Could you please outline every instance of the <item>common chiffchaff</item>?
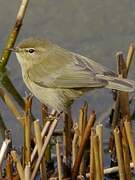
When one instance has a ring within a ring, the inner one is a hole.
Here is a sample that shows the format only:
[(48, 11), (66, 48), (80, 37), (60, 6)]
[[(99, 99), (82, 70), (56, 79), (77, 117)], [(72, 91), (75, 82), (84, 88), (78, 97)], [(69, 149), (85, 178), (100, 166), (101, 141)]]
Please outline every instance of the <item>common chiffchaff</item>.
[(23, 79), (25, 83), (30, 90), (41, 102), (46, 104), (59, 112), (66, 111), (69, 106), (73, 101), (75, 99), (81, 96), (86, 92), (92, 89), (106, 87), (106, 88), (129, 92), (135, 90), (135, 82), (133, 81), (117, 77), (117, 74), (116, 74), (107, 68), (92, 60), (91, 59), (64, 49), (53, 43), (47, 40), (32, 38), (28, 38), (30, 39), (23, 40), (17, 47), (9, 50), (15, 51), (18, 60), (21, 66)]

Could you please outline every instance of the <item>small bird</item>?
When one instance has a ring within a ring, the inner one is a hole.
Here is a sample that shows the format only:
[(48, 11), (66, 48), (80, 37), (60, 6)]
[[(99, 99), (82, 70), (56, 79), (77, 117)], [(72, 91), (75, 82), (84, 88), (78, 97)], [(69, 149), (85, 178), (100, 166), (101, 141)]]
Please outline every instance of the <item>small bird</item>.
[(104, 66), (88, 58), (76, 53), (67, 50), (58, 46), (50, 41), (36, 38), (29, 38), (24, 40), (15, 48), (9, 49), (15, 52), (18, 60), (21, 66), (22, 73), (23, 79), (26, 85), (29, 89), (42, 103), (46, 104), (59, 112), (66, 112), (68, 107), (72, 104), (73, 100), (81, 96), (86, 92), (93, 89), (98, 88), (106, 88), (118, 90), (123, 91), (130, 92), (135, 90), (135, 82), (131, 80), (126, 79), (117, 77), (117, 74), (112, 71)]

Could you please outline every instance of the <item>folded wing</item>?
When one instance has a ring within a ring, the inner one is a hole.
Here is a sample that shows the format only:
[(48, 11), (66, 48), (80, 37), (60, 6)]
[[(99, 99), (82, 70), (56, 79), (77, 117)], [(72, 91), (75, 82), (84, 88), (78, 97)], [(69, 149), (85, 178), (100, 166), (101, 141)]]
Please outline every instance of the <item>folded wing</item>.
[(55, 48), (55, 50), (52, 49), (46, 58), (37, 65), (35, 65), (30, 69), (29, 70), (28, 75), (29, 73), (29, 78), (36, 83), (41, 86), (52, 88), (70, 88), (74, 89), (76, 88), (95, 87), (101, 87), (107, 85), (108, 82), (106, 80), (97, 78), (96, 75), (97, 74), (113, 75), (116, 76), (115, 73), (114, 73), (103, 66), (97, 63), (90, 59), (74, 53), (69, 52), (60, 48)]

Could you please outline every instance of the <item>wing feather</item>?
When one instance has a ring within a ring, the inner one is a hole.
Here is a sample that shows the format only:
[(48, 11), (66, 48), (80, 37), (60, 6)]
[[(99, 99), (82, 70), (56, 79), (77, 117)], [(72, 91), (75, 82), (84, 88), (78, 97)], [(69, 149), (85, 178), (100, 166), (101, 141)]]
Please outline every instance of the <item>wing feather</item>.
[(61, 48), (55, 48), (55, 51), (53, 48), (45, 59), (38, 64), (33, 66), (29, 71), (28, 73), (30, 79), (39, 85), (44, 87), (55, 88), (69, 88), (73, 89), (77, 88), (94, 87), (101, 87), (106, 85), (108, 81), (99, 79), (95, 75), (99, 73), (101, 74), (105, 74), (107, 73), (111, 75), (113, 74), (114, 76), (114, 73), (103, 66), (97, 63), (90, 59), (74, 53), (72, 53)]

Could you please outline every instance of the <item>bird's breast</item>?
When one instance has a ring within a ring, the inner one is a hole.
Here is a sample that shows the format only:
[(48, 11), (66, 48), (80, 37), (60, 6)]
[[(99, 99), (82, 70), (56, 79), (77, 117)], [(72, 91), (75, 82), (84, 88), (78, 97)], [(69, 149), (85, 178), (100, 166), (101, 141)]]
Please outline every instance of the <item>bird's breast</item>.
[(64, 104), (61, 103), (63, 103), (63, 99), (61, 97), (62, 91), (60, 94), (59, 90), (52, 88), (48, 88), (41, 86), (40, 86), (34, 82), (30, 79), (29, 78), (26, 74), (23, 78), (26, 85), (33, 95), (42, 103), (47, 105), (53, 109), (57, 110), (58, 111), (63, 111)]

